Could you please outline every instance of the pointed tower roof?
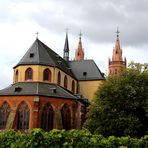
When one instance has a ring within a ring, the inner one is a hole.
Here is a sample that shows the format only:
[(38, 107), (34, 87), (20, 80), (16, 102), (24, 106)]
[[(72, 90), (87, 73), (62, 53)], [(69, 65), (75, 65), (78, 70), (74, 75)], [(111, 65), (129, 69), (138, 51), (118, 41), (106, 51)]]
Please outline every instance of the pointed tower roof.
[(122, 50), (120, 46), (119, 33), (120, 33), (118, 27), (116, 32), (117, 34), (117, 35), (115, 43), (115, 48), (114, 46), (113, 52), (112, 61), (122, 61)]
[(75, 53), (75, 60), (84, 60), (84, 51), (82, 45), (81, 37), (82, 35), (80, 31), (79, 38), (78, 46)]
[(32, 45), (28, 50), (26, 53), (19, 62), (14, 68), (21, 65), (44, 65), (48, 66), (57, 67), (60, 69), (73, 76), (72, 72), (69, 70), (69, 66), (67, 62), (61, 57), (51, 49), (43, 43), (37, 38)]
[(66, 36), (65, 41), (63, 54), (63, 58), (67, 61), (69, 61), (69, 45), (68, 36), (68, 32), (66, 30)]
[(69, 45), (68, 36), (68, 32), (66, 32), (66, 35), (64, 47), (64, 51), (68, 52), (69, 50)]

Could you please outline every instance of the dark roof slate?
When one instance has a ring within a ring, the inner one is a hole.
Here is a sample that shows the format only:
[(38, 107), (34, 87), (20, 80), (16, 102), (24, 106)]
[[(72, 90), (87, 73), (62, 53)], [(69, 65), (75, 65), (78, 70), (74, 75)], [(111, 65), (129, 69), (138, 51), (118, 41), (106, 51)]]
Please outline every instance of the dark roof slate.
[(72, 70), (72, 71), (77, 79), (80, 80), (103, 80), (105, 79), (103, 75), (98, 67), (93, 60), (81, 60), (77, 61), (69, 61), (69, 64)]
[(51, 49), (43, 43), (38, 39), (35, 40), (35, 41), (26, 53), (19, 62), (14, 68), (20, 65), (44, 65), (48, 66), (57, 67), (65, 72), (70, 75), (73, 76), (73, 73), (71, 72), (68, 64), (67, 61), (66, 61)]
[[(6, 88), (2, 90), (0, 90), (0, 96), (14, 96), (31, 95), (35, 95), (44, 96), (60, 98), (76, 99), (78, 98), (71, 93), (60, 86), (56, 84), (47, 83), (37, 82), (21, 82), (13, 84)], [(56, 89), (56, 92), (53, 91)]]

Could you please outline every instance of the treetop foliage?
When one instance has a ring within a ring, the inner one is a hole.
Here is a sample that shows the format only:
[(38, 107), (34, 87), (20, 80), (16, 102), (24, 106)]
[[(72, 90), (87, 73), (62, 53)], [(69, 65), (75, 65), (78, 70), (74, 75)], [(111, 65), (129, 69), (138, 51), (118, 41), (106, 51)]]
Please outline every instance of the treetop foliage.
[(112, 76), (107, 79), (102, 85), (103, 86), (99, 87), (95, 94), (95, 97), (90, 107), (89, 113), (88, 114), (88, 118), (85, 124), (84, 123), (84, 127), (91, 131), (93, 133), (97, 134), (101, 134), (105, 136), (115, 135), (116, 136), (125, 136), (129, 135), (133, 137), (140, 137), (146, 134), (148, 134), (148, 71), (145, 67), (144, 69), (140, 66), (133, 63), (131, 63), (131, 67), (122, 72), (120, 75), (116, 76)]

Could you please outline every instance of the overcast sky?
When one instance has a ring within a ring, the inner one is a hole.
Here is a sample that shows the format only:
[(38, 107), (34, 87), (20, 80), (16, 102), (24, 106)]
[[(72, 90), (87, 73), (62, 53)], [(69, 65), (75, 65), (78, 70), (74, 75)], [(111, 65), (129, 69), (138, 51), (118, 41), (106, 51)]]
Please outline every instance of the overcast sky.
[(108, 58), (112, 56), (112, 51), (115, 43), (116, 35), (115, 33), (118, 25), (120, 32), (120, 36), (121, 46), (123, 50), (123, 57), (126, 56), (128, 62), (133, 61), (143, 63), (148, 63), (148, 0), (0, 0), (0, 89), (4, 88), (13, 83), (13, 68), (19, 61), (32, 44), (36, 38), (36, 32), (38, 31), (40, 40), (62, 56), (65, 38), (65, 29), (69, 28), (70, 59), (74, 59), (74, 53), (78, 43), (78, 36), (81, 29), (82, 35), (82, 41), (86, 59), (94, 59), (94, 60), (102, 72), (107, 73), (108, 67)]

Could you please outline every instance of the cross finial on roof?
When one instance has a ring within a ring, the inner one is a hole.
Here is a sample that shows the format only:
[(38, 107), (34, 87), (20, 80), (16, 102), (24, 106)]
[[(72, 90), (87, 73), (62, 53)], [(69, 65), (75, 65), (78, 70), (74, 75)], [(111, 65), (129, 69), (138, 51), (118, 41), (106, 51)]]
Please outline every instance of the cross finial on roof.
[(68, 28), (64, 29), (66, 30), (66, 34), (68, 34), (69, 29)]
[(116, 32), (118, 38), (119, 36), (119, 32), (120, 34), (119, 27), (117, 27), (117, 31)]
[(82, 33), (80, 29), (79, 37), (81, 40)]
[(38, 39), (39, 32), (36, 32), (36, 38)]

